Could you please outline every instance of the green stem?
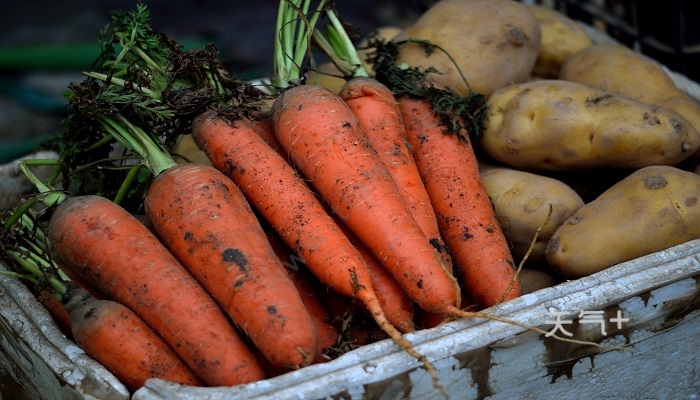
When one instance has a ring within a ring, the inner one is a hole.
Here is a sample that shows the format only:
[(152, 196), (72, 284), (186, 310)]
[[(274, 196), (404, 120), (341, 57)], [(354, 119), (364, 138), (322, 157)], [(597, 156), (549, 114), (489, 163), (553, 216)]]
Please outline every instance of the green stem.
[(103, 115), (100, 120), (104, 128), (119, 142), (134, 153), (139, 156), (142, 162), (154, 176), (158, 176), (162, 172), (177, 165), (177, 164), (160, 142), (156, 143), (156, 139), (153, 138), (140, 128), (131, 123), (128, 119), (121, 115), (117, 115), (118, 121), (116, 121), (109, 116)]
[(162, 66), (158, 64), (147, 54), (140, 48), (138, 46), (134, 46), (133, 49), (138, 55), (140, 58), (144, 60), (149, 67), (157, 71), (162, 74), (166, 73)]
[(33, 284), (38, 284), (40, 280), (45, 279), (54, 290), (60, 294), (66, 293), (68, 289), (67, 285), (62, 280), (49, 275), (37, 264), (36, 259), (37, 256), (32, 253), (24, 254), (20, 251), (11, 251), (7, 253), (17, 264), (31, 274), (31, 276), (24, 274), (16, 274), (22, 278), (31, 280)]
[(301, 66), (305, 58), (309, 56), (310, 39), (322, 10), (327, 0), (321, 0), (310, 18), (306, 17), (310, 8), (310, 0), (280, 0), (276, 25), (277, 37), (274, 43), (274, 70), (272, 82), (276, 87), (284, 89), (301, 80)]
[(314, 29), (314, 38), (315, 42), (321, 49), (326, 54), (342, 73), (355, 77), (368, 77), (370, 76), (355, 46), (344, 27), (342, 23), (337, 16), (335, 11), (330, 8), (326, 10), (326, 15), (332, 24), (327, 27), (325, 35), (320, 29)]
[(10, 277), (21, 279), (25, 279), (30, 280), (33, 284), (38, 284), (38, 280), (32, 276), (24, 274), (21, 274), (13, 271), (5, 270), (0, 269), (0, 275), (4, 275)]
[(27, 212), (40, 200), (36, 197), (33, 197), (21, 204), (7, 219), (4, 224), (4, 229), (7, 230), (14, 226), (25, 214)]
[[(92, 71), (81, 73), (86, 76), (94, 78), (102, 81), (108, 84), (114, 84), (121, 87), (126, 87), (126, 80), (114, 76), (110, 76), (106, 74)], [(161, 99), (162, 97), (161, 93), (153, 90), (149, 88), (141, 86), (134, 86), (137, 90), (141, 92), (146, 94), (155, 99)]]
[(113, 201), (117, 204), (121, 204), (121, 202), (126, 195), (131, 185), (138, 175), (141, 170), (142, 166), (140, 165), (133, 165), (130, 169), (124, 181), (120, 187), (118, 192), (115, 197)]
[(65, 200), (69, 196), (62, 192), (56, 191), (52, 188), (44, 183), (34, 175), (23, 160), (19, 162), (19, 166), (22, 171), (30, 182), (42, 193), (36, 197), (39, 201), (46, 206), (51, 206), (59, 203)]

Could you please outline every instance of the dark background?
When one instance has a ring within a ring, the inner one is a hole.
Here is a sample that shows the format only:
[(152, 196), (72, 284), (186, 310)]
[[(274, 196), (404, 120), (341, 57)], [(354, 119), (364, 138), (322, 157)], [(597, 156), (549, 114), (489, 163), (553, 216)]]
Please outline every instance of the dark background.
[[(43, 140), (56, 134), (60, 129), (60, 121), (65, 111), (65, 101), (62, 94), (71, 82), (82, 81), (81, 71), (89, 67), (99, 51), (97, 36), (100, 30), (110, 19), (110, 12), (116, 9), (133, 10), (138, 0), (82, 0), (62, 1), (31, 0), (20, 2), (4, 2), (0, 20), (0, 164), (26, 153)], [(209, 0), (193, 1), (142, 0), (149, 8), (155, 28), (184, 44), (189, 43), (200, 46), (208, 42), (215, 42), (232, 73), (239, 78), (251, 79), (269, 76), (272, 70), (272, 54), (276, 14), (279, 0)], [(542, 3), (556, 8), (574, 18), (605, 29), (609, 35), (633, 48), (650, 55), (676, 71), (700, 81), (700, 0), (639, 1), (627, 0), (521, 0), (532, 3)], [(410, 24), (436, 0), (335, 0), (341, 19), (354, 25), (359, 35), (365, 35), (375, 28), (388, 25), (404, 27)], [(9, 57), (34, 46), (45, 46), (44, 59), (34, 59), (31, 63), (18, 64)]]
[[(98, 33), (111, 19), (110, 12), (115, 9), (134, 10), (138, 0), (82, 0), (60, 1), (30, 0), (22, 2), (5, 2), (0, 17), (0, 164), (28, 152), (33, 146), (58, 132), (65, 102), (62, 94), (71, 82), (82, 82), (81, 71), (88, 68), (99, 52)], [(193, 43), (199, 47), (208, 42), (215, 42), (232, 73), (239, 78), (251, 79), (269, 76), (272, 70), (272, 55), (278, 0), (209, 0), (193, 1), (142, 0), (150, 9), (152, 25), (158, 30), (184, 44)], [(354, 25), (359, 34), (367, 34), (373, 29), (383, 25), (405, 26), (416, 19), (425, 9), (428, 0), (338, 0), (336, 6), (342, 19)], [(23, 51), (45, 45), (44, 58), (37, 58), (30, 62), (21, 64), (14, 60)]]

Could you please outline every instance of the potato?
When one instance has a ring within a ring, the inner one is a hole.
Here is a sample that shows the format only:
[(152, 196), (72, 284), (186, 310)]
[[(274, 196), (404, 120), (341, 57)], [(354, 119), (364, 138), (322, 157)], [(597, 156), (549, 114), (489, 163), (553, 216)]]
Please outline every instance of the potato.
[(539, 23), (541, 34), (541, 42), (537, 59), (531, 74), (537, 77), (553, 79), (559, 77), (560, 68), (569, 57), (576, 52), (592, 45), (593, 41), (580, 24), (554, 9), (541, 5), (527, 4)]
[(700, 134), (680, 115), (670, 110), (576, 83), (559, 80), (540, 80), (506, 87), (494, 93), (488, 100), (488, 119), (478, 144), (489, 156), (512, 167), (528, 170), (572, 171), (607, 167), (623, 169), (634, 169), (650, 165), (675, 165), (695, 152), (700, 146)]
[(545, 251), (546, 258), (550, 266), (567, 278), (577, 278), (589, 275), (620, 263), (665, 249), (700, 237), (700, 175), (671, 166), (649, 166), (635, 171), (611, 187), (597, 198), (579, 209), (554, 233)]
[[(595, 44), (572, 55), (561, 67), (559, 78), (595, 87), (640, 101), (660, 106), (674, 111), (684, 116), (696, 130), (700, 131), (700, 107), (687, 95), (679, 89), (669, 75), (658, 62), (621, 45), (615, 44)], [(700, 159), (700, 153), (696, 153), (693, 158)]]
[(212, 165), (211, 162), (203, 151), (198, 147), (191, 134), (187, 134), (180, 136), (174, 146), (172, 147), (171, 152), (178, 163), (187, 163), (192, 162), (200, 164)]
[[(540, 28), (533, 14), (524, 4), (511, 0), (441, 0), (428, 9), (416, 22), (394, 38), (395, 42), (410, 38), (424, 40), (440, 47), (453, 58), (454, 62), (439, 49), (433, 48), (428, 53), (422, 44), (410, 44), (401, 47), (398, 62), (405, 63), (410, 66), (423, 68), (434, 67), (440, 74), (430, 74), (429, 79), (457, 94), (468, 94), (469, 90), (464, 82), (465, 78), (473, 91), (483, 94), (487, 96), (503, 86), (527, 80), (536, 60), (540, 43)], [(458, 68), (465, 77), (460, 76)]]
[(306, 76), (306, 84), (320, 85), (328, 89), (337, 94), (341, 91), (347, 80), (342, 77), (343, 75), (333, 63), (329, 61), (321, 64), (314, 70), (309, 71)]
[[(552, 178), (510, 168), (498, 167), (486, 167), (481, 169), (481, 174), (484, 187), (494, 206), (496, 216), (511, 247), (512, 254), (516, 262), (520, 262), (527, 252), (538, 229), (540, 229), (537, 240), (526, 261), (526, 265), (544, 262), (544, 250), (549, 239), (557, 228), (585, 203), (575, 191), (561, 181)], [(551, 214), (547, 220), (551, 207)]]
[(530, 268), (523, 268), (518, 275), (522, 294), (528, 294), (544, 288), (555, 286), (558, 282), (552, 275), (542, 270)]

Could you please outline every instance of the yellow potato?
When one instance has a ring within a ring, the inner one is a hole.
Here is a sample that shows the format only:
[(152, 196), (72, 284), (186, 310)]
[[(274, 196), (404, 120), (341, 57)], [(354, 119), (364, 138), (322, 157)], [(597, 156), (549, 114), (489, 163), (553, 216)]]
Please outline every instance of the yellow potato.
[(577, 278), (589, 275), (620, 263), (665, 249), (700, 237), (700, 175), (670, 166), (649, 166), (636, 171), (611, 187), (597, 198), (579, 209), (552, 236), (545, 252), (549, 265), (567, 278)]
[(528, 79), (536, 60), (540, 43), (540, 28), (533, 14), (524, 4), (511, 0), (441, 0), (428, 9), (416, 22), (394, 38), (397, 42), (408, 38), (424, 40), (440, 47), (453, 58), (454, 62), (443, 52), (433, 47), (429, 54), (422, 44), (411, 44), (401, 47), (398, 61), (412, 67), (426, 68), (434, 67), (440, 74), (430, 74), (429, 79), (458, 94), (470, 93), (459, 71), (463, 74), (472, 90), (487, 96), (496, 90), (511, 83), (523, 82)]
[(602, 168), (634, 169), (650, 165), (675, 165), (694, 153), (700, 146), (700, 134), (678, 113), (650, 104), (644, 103), (581, 84), (559, 80), (541, 80), (505, 87), (488, 98), (488, 119), (478, 144), (489, 156), (512, 167), (529, 170), (569, 171)]
[(524, 295), (549, 287), (554, 286), (559, 282), (550, 274), (539, 269), (527, 268), (523, 268), (519, 274), (519, 280), (521, 287), (521, 293)]
[(327, 62), (320, 65), (314, 70), (308, 71), (306, 78), (306, 83), (316, 85), (322, 86), (337, 94), (341, 91), (347, 80), (343, 78), (343, 74), (338, 69), (332, 62)]
[(191, 134), (187, 134), (180, 136), (174, 146), (172, 147), (171, 152), (178, 163), (187, 163), (192, 162), (200, 164), (212, 165), (211, 162), (203, 151), (198, 147)]
[(541, 42), (537, 59), (532, 71), (532, 75), (543, 78), (557, 78), (561, 67), (570, 56), (580, 50), (592, 45), (593, 41), (580, 24), (555, 9), (541, 5), (527, 4), (540, 25), (541, 35)]
[[(695, 101), (679, 89), (669, 75), (658, 62), (621, 45), (615, 44), (595, 44), (572, 55), (561, 67), (559, 78), (595, 87), (640, 101), (660, 106), (674, 111), (682, 115), (693, 125), (696, 130), (700, 131), (700, 108)], [(696, 153), (693, 157), (700, 160), (700, 153)]]
[(549, 177), (504, 167), (485, 167), (480, 170), (484, 187), (493, 204), (496, 216), (511, 247), (511, 251), (516, 262), (520, 262), (527, 252), (538, 230), (538, 237), (526, 261), (526, 265), (543, 262), (546, 244), (556, 229), (584, 204), (583, 200), (572, 188), (560, 181)]

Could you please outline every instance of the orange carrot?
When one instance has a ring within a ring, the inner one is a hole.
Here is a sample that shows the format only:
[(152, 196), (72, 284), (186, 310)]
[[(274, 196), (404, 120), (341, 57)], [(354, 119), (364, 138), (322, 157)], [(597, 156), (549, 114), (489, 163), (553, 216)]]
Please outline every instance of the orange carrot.
[[(337, 216), (337, 214), (334, 214), (335, 219), (340, 227), (353, 245), (355, 246), (367, 264), (370, 274), (371, 281), (380, 304), (389, 313), (401, 316), (398, 320), (398, 328), (403, 332), (410, 332), (416, 330), (412, 322), (414, 315), (414, 310), (413, 303), (396, 279), (389, 272), (372, 253)], [(363, 306), (363, 311), (367, 311)]]
[(274, 150), (283, 158), (286, 160), (287, 159), (287, 155), (283, 148), (282, 148), (274, 134), (269, 117), (260, 115), (257, 119), (251, 119), (250, 122), (255, 128), (255, 132)]
[(241, 191), (233, 181), (212, 166), (201, 164), (177, 164), (165, 146), (152, 131), (147, 131), (122, 114), (96, 116), (104, 129), (122, 144), (139, 157), (154, 177), (144, 199), (144, 210), (152, 227), (166, 246), (214, 299), (235, 324), (246, 334), (271, 363), (292, 368), (299, 368), (309, 364), (317, 355), (318, 339), (311, 319), (292, 283), (269, 244), (257, 217)]
[(398, 189), (364, 133), (358, 120), (338, 95), (320, 86), (304, 85), (287, 89), (273, 102), (272, 113), (273, 129), (280, 143), (300, 170), (338, 215), (399, 282), (411, 299), (428, 311), (445, 313), (447, 309), (458, 307), (459, 289), (452, 278), (443, 268), (436, 252), (412, 216)]
[[(332, 282), (335, 290), (346, 296), (358, 295), (364, 303), (370, 303), (375, 310), (379, 310), (367, 265), (360, 254), (329, 215), (316, 196), (286, 161), (262, 140), (248, 120), (242, 119), (230, 124), (218, 117), (212, 111), (199, 116), (194, 122), (193, 137), (215, 166), (234, 181), (250, 200), (250, 202), (275, 230), (279, 236), (299, 257), (320, 280), (327, 283)], [(405, 320), (403, 315), (396, 315), (390, 310), (385, 310), (392, 325), (401, 327), (412, 324), (411, 318)], [(358, 286), (367, 288), (358, 294)]]
[(49, 239), (59, 259), (108, 296), (134, 311), (163, 338), (206, 384), (213, 386), (226, 386), (255, 381), (264, 378), (263, 371), (214, 300), (147, 228), (125, 210), (107, 199), (96, 196), (80, 196), (63, 200), (54, 211), (49, 224)]
[(515, 266), (507, 242), (495, 217), (493, 207), (481, 181), (476, 158), (469, 139), (460, 140), (456, 134), (446, 134), (444, 127), (428, 102), (404, 96), (399, 98), (401, 112), (403, 116), (409, 143), (438, 219), (442, 236), (452, 252), (453, 260), (461, 272), (466, 291), (471, 299), (484, 308), (520, 296), (520, 287), (515, 278)]
[(347, 82), (339, 94), (358, 119), (365, 133), (396, 184), (409, 207), (414, 218), (432, 244), (441, 255), (443, 264), (448, 271), (452, 271), (452, 263), (448, 248), (441, 237), (436, 216), (407, 142), (406, 133), (398, 103), (392, 92), (383, 84), (374, 79), (366, 77), (356, 77)]
[(323, 299), (319, 295), (316, 289), (316, 285), (317, 279), (310, 272), (307, 266), (302, 263), (295, 261), (296, 255), (288, 246), (281, 241), (276, 234), (269, 239), (273, 248), (285, 267), (286, 271), (290, 276), (314, 322), (319, 340), (319, 352), (315, 362), (324, 362), (330, 360), (326, 355), (327, 349), (333, 347), (336, 343), (339, 337), (339, 333), (335, 327), (330, 323), (330, 316), (323, 303)]
[[(272, 364), (293, 368), (299, 368), (309, 364), (317, 357), (318, 338), (310, 316), (293, 284), (270, 245), (262, 228), (246, 199), (234, 182), (212, 166), (197, 164), (182, 164), (165, 170), (154, 179), (144, 203), (149, 219), (163, 241), (228, 314), (236, 325), (248, 335), (256, 346)], [(239, 164), (230, 167), (244, 169), (249, 167)]]
[(143, 386), (149, 378), (159, 378), (183, 385), (200, 386), (204, 384), (169, 346), (163, 339), (159, 336), (140, 318), (128, 308), (114, 301), (96, 299), (83, 289), (77, 289), (65, 306), (70, 316), (74, 340), (82, 349), (116, 376), (129, 390), (134, 391)]
[(70, 316), (64, 305), (50, 290), (44, 289), (39, 292), (36, 296), (37, 300), (45, 307), (60, 329), (69, 339), (73, 339), (72, 335), (71, 320)]
[[(13, 240), (6, 240), (3, 234), (3, 251), (0, 256), (12, 272), (4, 271), (32, 284), (41, 293), (37, 296), (71, 338), (90, 356), (99, 362), (132, 391), (142, 387), (149, 378), (157, 378), (171, 381), (179, 384), (202, 386), (203, 382), (150, 326), (125, 306), (114, 301), (97, 299), (86, 290), (67, 278), (55, 258), (50, 255), (51, 247), (41, 226), (25, 207), (18, 207), (5, 223), (5, 231)], [(62, 195), (48, 195), (47, 200), (51, 197), (58, 200), (66, 197)]]

